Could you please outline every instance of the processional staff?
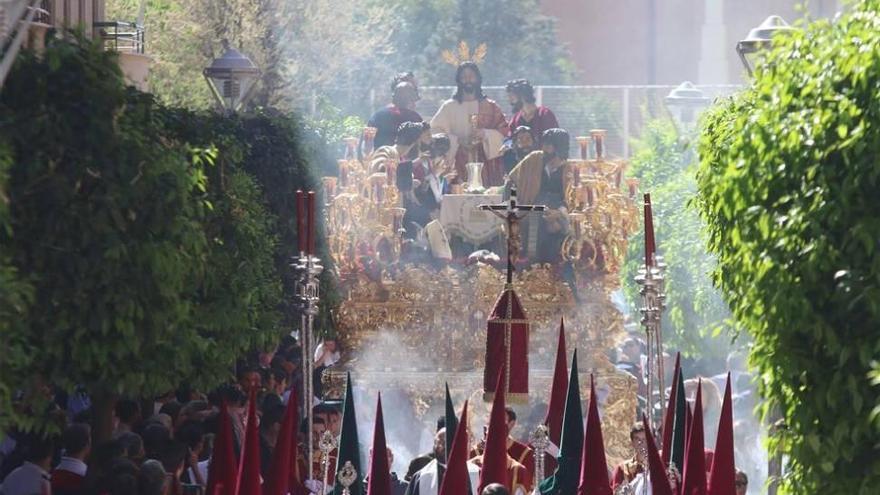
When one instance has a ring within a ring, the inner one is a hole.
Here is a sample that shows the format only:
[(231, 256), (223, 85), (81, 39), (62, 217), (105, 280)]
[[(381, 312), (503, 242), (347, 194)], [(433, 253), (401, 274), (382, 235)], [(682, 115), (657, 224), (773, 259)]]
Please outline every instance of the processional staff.
[(326, 483), (330, 470), (330, 453), (338, 447), (338, 441), (330, 430), (325, 431), (320, 439), (319, 446), (322, 456), (322, 469), (323, 476), (321, 480), (322, 487), (322, 494), (327, 494), (328, 487)]
[(315, 256), (316, 232), (315, 226), (316, 200), (315, 192), (296, 190), (298, 254), (291, 265), (296, 275), (295, 292), (297, 306), (301, 313), (300, 342), (302, 353), (304, 419), (307, 427), (306, 444), (309, 467), (314, 463), (314, 441), (311, 434), (313, 422), (312, 404), (314, 395), (312, 383), (313, 365), (313, 330), (315, 318), (318, 314), (318, 307), (320, 294), (319, 285), (319, 276), (323, 270), (320, 259)]
[(549, 433), (549, 428), (544, 424), (540, 424), (532, 434), (530, 440), (535, 452), (535, 470), (536, 476), (535, 487), (538, 487), (545, 477), (545, 459), (546, 451), (550, 444)]

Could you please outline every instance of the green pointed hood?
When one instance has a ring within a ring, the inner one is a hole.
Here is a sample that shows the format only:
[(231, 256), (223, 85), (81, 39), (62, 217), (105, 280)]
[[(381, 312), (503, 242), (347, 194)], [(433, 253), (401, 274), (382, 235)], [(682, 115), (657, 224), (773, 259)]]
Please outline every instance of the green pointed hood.
[(558, 467), (552, 476), (544, 480), (539, 486), (539, 490), (542, 495), (565, 495), (577, 493), (580, 474), (582, 451), (584, 436), (584, 419), (580, 394), (577, 361), (577, 349), (573, 356), (569, 377), (558, 460)]
[(444, 459), (444, 463), (447, 460), (452, 448), (452, 444), (457, 430), (458, 423), (458, 419), (455, 412), (454, 407), (449, 390), (448, 383), (446, 385), (445, 414), (446, 444), (445, 454), (446, 452), (446, 459)]
[(677, 380), (676, 402), (673, 427), (670, 463), (676, 466), (680, 476), (683, 471), (686, 433), (686, 425), (687, 405), (683, 381), (683, 374), (680, 368), (679, 369)]
[[(353, 396), (353, 385), (350, 373), (348, 372), (345, 399), (343, 409), (342, 425), (338, 451), (337, 464), (334, 469), (337, 474), (348, 460), (357, 472), (357, 479), (349, 488), (351, 495), (365, 495), (364, 472), (360, 459), (360, 446), (357, 428), (357, 421)], [(342, 495), (343, 489), (342, 484), (335, 480), (333, 495)]]

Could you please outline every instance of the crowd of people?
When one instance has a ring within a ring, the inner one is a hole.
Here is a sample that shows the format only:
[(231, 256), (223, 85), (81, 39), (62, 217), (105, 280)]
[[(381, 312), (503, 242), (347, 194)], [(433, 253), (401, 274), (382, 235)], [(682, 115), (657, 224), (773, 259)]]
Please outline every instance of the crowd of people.
[[(157, 495), (205, 494), (208, 483), (209, 469), (223, 411), (228, 413), (236, 459), (242, 455), (249, 396), (254, 396), (259, 423), (260, 474), (266, 479), (281, 430), (280, 426), (289, 400), (301, 413), (306, 406), (300, 395), (302, 352), (294, 340), (286, 337), (274, 352), (262, 352), (238, 364), (235, 383), (228, 383), (206, 394), (184, 387), (175, 392), (146, 400), (122, 397), (115, 403), (112, 436), (99, 444), (92, 444), (92, 406), (86, 393), (56, 394), (50, 414), (64, 422), (61, 435), (51, 437), (12, 431), (0, 445), (0, 495), (60, 494)], [(297, 476), (307, 493), (324, 493), (324, 487), (334, 485), (337, 450), (325, 457), (319, 446), (325, 431), (338, 439), (343, 425), (341, 405), (322, 402), (316, 397), (312, 401), (312, 431), (308, 432), (305, 420), (299, 427), (296, 440), (299, 466)], [(442, 476), (447, 458), (446, 415), (437, 419), (432, 450), (408, 460), (405, 474), (390, 473), (392, 495), (414, 495), (437, 494), (436, 476)], [(489, 487), (482, 493), (531, 493), (539, 481), (552, 474), (558, 450), (548, 449), (544, 474), (536, 473), (535, 451), (525, 438), (514, 438), (518, 416), (514, 407), (505, 408), (509, 468), (513, 474), (512, 487)], [(645, 429), (639, 422), (631, 429), (632, 458), (610, 470), (612, 483), (616, 487), (629, 484), (646, 469)], [(643, 344), (635, 335), (625, 340), (617, 352), (618, 368), (641, 378)], [(721, 396), (712, 379), (702, 380), (703, 411), (708, 423), (716, 421), (721, 407)], [(316, 374), (335, 364), (341, 356), (335, 340), (325, 339), (312, 356)], [(468, 466), (475, 481), (478, 477), (487, 433), (484, 428), (482, 437), (476, 435), (470, 448)], [(749, 479), (745, 472), (737, 471), (737, 494), (745, 494)], [(683, 386), (689, 399), (693, 398), (698, 381), (688, 379)], [(306, 439), (310, 432), (313, 446), (312, 465), (307, 468)], [(394, 463), (394, 445), (387, 449), (389, 470)], [(707, 427), (706, 445), (713, 445), (712, 429)], [(711, 466), (711, 451), (707, 450), (707, 466)]]

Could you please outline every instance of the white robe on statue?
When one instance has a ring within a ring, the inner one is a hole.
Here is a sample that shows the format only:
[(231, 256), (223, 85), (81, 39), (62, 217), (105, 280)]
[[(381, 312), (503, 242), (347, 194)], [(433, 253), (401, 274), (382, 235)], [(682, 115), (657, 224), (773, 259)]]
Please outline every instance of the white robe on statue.
[[(451, 146), (447, 156), (448, 163), (454, 163), (460, 142), (466, 142), (471, 139), (472, 126), (470, 116), (479, 113), (479, 101), (464, 101), (460, 103), (454, 99), (449, 99), (444, 102), (431, 120), (432, 133), (443, 132), (447, 133), (450, 139)], [(501, 149), (505, 136), (498, 129), (484, 129), (483, 150), (487, 159), (493, 159), (501, 156)]]

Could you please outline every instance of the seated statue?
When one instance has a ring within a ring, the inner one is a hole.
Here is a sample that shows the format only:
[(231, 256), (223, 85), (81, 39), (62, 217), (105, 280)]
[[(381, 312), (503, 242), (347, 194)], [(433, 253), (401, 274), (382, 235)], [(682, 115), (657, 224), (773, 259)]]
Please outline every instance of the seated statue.
[(526, 217), (523, 222), (522, 230), (524, 238), (525, 253), (530, 261), (542, 263), (553, 263), (559, 261), (561, 245), (567, 233), (568, 227), (568, 214), (565, 204), (565, 192), (571, 185), (574, 179), (574, 168), (568, 161), (569, 153), (569, 135), (565, 130), (557, 128), (545, 131), (542, 137), (542, 149), (528, 154), (511, 171), (507, 180), (517, 185), (518, 199), (522, 204), (542, 204), (548, 208), (541, 217)]

